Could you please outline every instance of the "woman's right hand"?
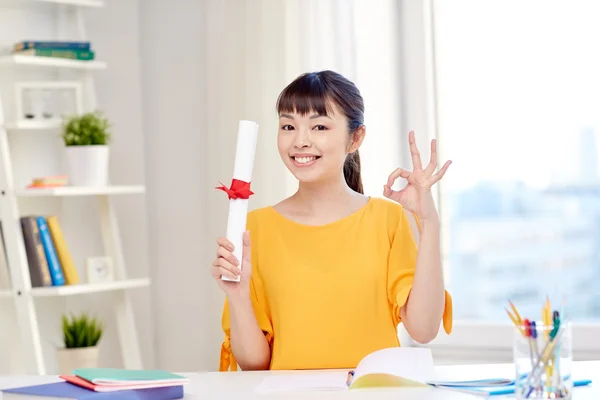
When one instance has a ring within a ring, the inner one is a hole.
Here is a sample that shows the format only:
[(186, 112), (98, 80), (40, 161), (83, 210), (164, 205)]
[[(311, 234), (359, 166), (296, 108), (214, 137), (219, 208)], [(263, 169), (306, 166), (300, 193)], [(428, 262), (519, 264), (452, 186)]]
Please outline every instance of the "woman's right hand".
[[(217, 256), (212, 265), (211, 270), (211, 274), (218, 284), (228, 297), (239, 295), (245, 295), (249, 294), (249, 285), (251, 274), (251, 245), (249, 232), (245, 231), (243, 235), (243, 245), (241, 267), (239, 260), (237, 260), (233, 253), (234, 248), (232, 243), (225, 237), (219, 237), (217, 240)], [(220, 276), (225, 276), (236, 280), (240, 274), (241, 278), (239, 282), (222, 280)]]

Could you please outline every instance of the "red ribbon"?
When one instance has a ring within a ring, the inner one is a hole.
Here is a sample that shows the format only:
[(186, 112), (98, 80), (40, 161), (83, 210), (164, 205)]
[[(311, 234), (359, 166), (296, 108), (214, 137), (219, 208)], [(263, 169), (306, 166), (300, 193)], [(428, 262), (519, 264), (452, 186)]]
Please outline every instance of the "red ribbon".
[(221, 186), (216, 187), (216, 189), (222, 190), (228, 194), (229, 199), (249, 199), (250, 195), (254, 194), (250, 189), (250, 182), (247, 182), (235, 179), (232, 179), (231, 187), (227, 188), (225, 185), (220, 182)]

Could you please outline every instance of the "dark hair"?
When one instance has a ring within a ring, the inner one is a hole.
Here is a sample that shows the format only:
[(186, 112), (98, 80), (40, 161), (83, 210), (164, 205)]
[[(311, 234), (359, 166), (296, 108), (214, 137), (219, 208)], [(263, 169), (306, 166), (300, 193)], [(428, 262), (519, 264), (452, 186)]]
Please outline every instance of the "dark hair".
[[(335, 72), (327, 70), (318, 72), (306, 73), (299, 76), (284, 89), (277, 100), (277, 113), (295, 112), (305, 116), (310, 112), (315, 112), (322, 115), (328, 115), (332, 112), (331, 103), (335, 103), (348, 119), (349, 134), (353, 135), (357, 129), (364, 125), (364, 106), (363, 99), (357, 87), (350, 80)], [(360, 158), (357, 150), (347, 156), (343, 170), (345, 179), (350, 188), (357, 192), (363, 194), (363, 188), (361, 174)]]

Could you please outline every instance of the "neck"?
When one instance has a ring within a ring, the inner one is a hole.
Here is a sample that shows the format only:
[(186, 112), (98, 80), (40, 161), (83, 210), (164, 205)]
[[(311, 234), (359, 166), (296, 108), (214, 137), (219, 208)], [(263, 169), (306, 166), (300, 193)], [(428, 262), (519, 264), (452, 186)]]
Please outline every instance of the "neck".
[(347, 184), (343, 175), (334, 181), (307, 183), (300, 183), (297, 191), (294, 195), (295, 200), (306, 209), (311, 210), (318, 211), (319, 214), (323, 212), (327, 213), (331, 210), (339, 207), (340, 203), (343, 204), (361, 195), (353, 191)]

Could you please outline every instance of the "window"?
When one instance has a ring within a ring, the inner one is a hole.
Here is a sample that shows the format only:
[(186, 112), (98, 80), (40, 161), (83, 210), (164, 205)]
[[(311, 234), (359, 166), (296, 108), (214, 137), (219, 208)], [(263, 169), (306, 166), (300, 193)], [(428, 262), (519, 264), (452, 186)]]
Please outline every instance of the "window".
[(436, 117), (442, 160), (453, 159), (453, 164), (444, 179), (440, 206), (444, 231), (444, 263), (455, 306), (455, 327), (464, 322), (472, 326), (507, 325), (509, 321), (504, 308), (510, 298), (524, 315), (539, 319), (544, 298), (549, 295), (555, 309), (564, 299), (573, 323), (588, 327), (600, 322), (600, 172), (598, 157), (600, 146), (600, 51), (596, 42), (600, 36), (600, 1), (575, 1), (566, 3), (459, 0), (433, 2), (434, 57)]

